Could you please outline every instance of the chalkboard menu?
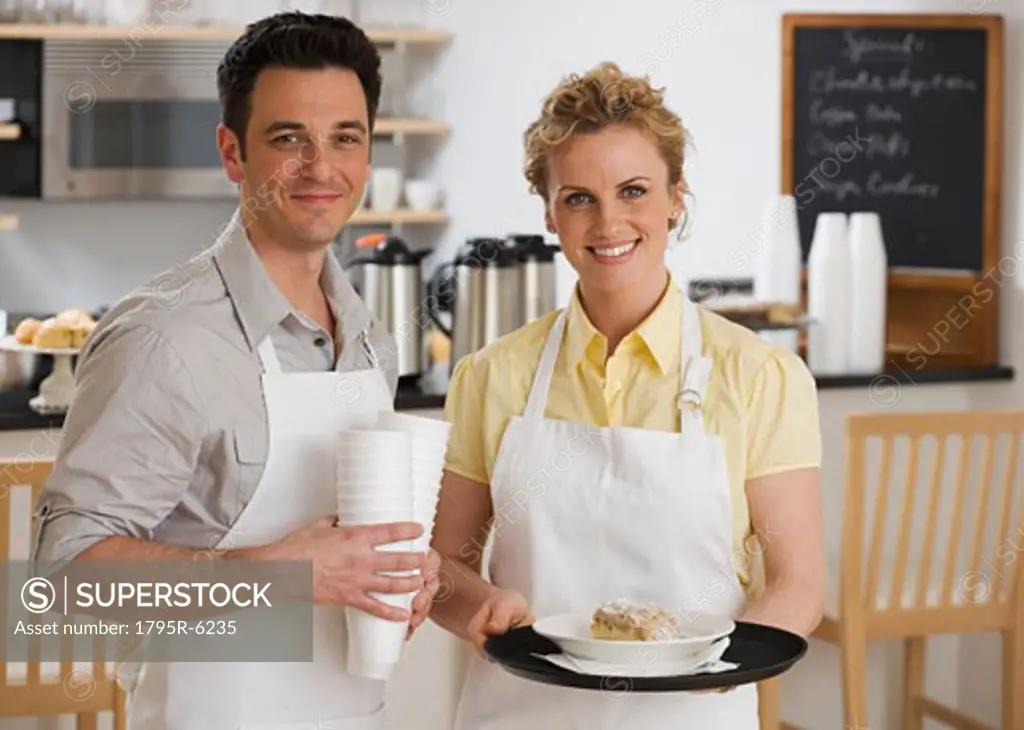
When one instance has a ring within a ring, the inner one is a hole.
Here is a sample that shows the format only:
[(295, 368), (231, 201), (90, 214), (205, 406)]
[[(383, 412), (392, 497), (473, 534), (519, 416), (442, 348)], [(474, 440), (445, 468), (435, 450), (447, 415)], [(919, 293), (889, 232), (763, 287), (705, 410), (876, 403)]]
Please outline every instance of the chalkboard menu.
[(792, 153), (787, 161), (797, 202), (805, 260), (810, 246), (817, 214), (827, 211), (877, 211), (881, 216), (891, 267), (977, 272), (983, 268), (988, 83), (988, 32), (984, 29), (923, 26), (883, 27), (872, 25), (841, 27), (796, 27), (792, 39)]
[(880, 215), (889, 263), (886, 317), (886, 349), (889, 366), (901, 370), (985, 367), (997, 363), (1001, 267), (1000, 235), (1004, 74), (1004, 21), (1001, 15), (966, 13), (955, 14), (783, 14), (781, 192), (795, 197), (805, 263), (810, 250), (819, 213), (873, 211)]

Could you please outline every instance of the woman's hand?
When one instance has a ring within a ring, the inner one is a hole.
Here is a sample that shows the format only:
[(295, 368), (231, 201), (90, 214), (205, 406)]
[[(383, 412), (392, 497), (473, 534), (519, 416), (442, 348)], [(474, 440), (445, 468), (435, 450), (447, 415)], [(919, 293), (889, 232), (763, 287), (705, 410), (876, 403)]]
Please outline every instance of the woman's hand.
[(488, 637), (505, 633), (511, 629), (532, 624), (535, 620), (524, 597), (514, 591), (498, 588), (482, 605), (469, 624), (468, 633), (471, 641), (478, 652), (486, 658), (483, 646)]
[(426, 564), (422, 571), (424, 587), (414, 598), (411, 606), (412, 614), (407, 634), (407, 640), (412, 637), (417, 628), (424, 622), (430, 613), (434, 599), (440, 587), (440, 582), (438, 573), (441, 560), (439, 554), (431, 548), (427, 553)]

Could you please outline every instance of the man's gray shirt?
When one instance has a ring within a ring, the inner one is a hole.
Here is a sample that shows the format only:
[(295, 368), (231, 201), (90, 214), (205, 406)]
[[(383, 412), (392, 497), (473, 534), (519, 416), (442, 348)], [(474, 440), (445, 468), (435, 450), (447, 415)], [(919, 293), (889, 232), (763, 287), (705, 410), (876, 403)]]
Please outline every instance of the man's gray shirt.
[(215, 548), (247, 506), (263, 473), (268, 451), (268, 430), (257, 346), (269, 334), (285, 371), (349, 371), (382, 367), (393, 396), (397, 386), (396, 343), (369, 312), (329, 248), (321, 280), (339, 327), (331, 334), (289, 304), (269, 277), (238, 221), (238, 212), (213, 245), (185, 263), (165, 271), (116, 304), (102, 319), (77, 364), (78, 393), (66, 418), (60, 452), (38, 504), (37, 560), (57, 568), (103, 538), (119, 535), (198, 549)]

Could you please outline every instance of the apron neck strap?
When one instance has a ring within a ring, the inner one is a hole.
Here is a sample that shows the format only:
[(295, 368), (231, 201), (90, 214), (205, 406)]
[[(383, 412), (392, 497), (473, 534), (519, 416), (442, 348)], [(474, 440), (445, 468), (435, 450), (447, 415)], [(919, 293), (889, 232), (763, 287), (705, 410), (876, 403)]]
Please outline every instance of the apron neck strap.
[(553, 373), (566, 324), (566, 314), (567, 310), (563, 309), (558, 315), (545, 343), (531, 389), (524, 415), (528, 418), (543, 419)]
[[(701, 324), (698, 309), (683, 292), (680, 346), (680, 364), (682, 369), (681, 388), (676, 404), (681, 410), (689, 406), (700, 407), (704, 399), (711, 368), (711, 359), (703, 356)], [(567, 321), (567, 309), (562, 309), (555, 321), (544, 345), (523, 416), (543, 419), (553, 374)]]
[(268, 334), (261, 342), (258, 347), (258, 354), (262, 364), (265, 373), (281, 373), (281, 367), (270, 335)]
[(711, 368), (711, 359), (703, 356), (701, 324), (698, 309), (684, 292), (682, 300), (682, 329), (680, 341), (680, 361), (682, 369), (681, 388), (677, 401), (677, 406), (682, 409), (688, 406), (700, 407), (704, 399)]

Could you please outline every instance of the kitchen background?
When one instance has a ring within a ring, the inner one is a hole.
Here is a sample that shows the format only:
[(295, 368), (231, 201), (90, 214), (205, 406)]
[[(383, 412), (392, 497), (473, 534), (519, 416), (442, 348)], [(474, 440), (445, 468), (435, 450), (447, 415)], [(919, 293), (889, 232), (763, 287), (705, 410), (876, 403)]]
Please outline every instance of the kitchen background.
[[(1022, 384), (1005, 374), (1024, 365), (1023, 273), (1017, 264), (1024, 235), (1022, 120), (1024, 116), (1024, 78), (1010, 70), (1024, 68), (1024, 0), (637, 0), (627, 8), (619, 2), (571, 0), (376, 0), (359, 6), (360, 21), (378, 26), (388, 23), (435, 28), (452, 34), (445, 45), (407, 48), (400, 84), (390, 90), (398, 112), (439, 119), (451, 127), (446, 135), (404, 135), (397, 145), (384, 140), (379, 159), (403, 166), (408, 176), (437, 183), (444, 213), (396, 227), (360, 226), (359, 233), (394, 231), (419, 250), (430, 250), (426, 271), (451, 258), (468, 238), (544, 232), (541, 202), (527, 193), (522, 173), (522, 132), (539, 111), (541, 99), (564, 75), (610, 59), (632, 72), (648, 72), (667, 89), (668, 103), (680, 113), (693, 139), (686, 170), (693, 193), (691, 236), (668, 253), (672, 270), (681, 281), (757, 277), (757, 256), (735, 256), (736, 250), (756, 250), (753, 235), (764, 224), (765, 206), (780, 189), (782, 120), (782, 14), (796, 12), (999, 13), (1005, 20), (1005, 84), (1001, 189), (1001, 260), (1009, 261), (1000, 280), (997, 364), (1005, 369), (995, 382), (941, 382), (917, 385), (924, 377), (886, 381), (881, 398), (877, 381), (821, 390), (821, 415), (827, 455), (823, 483), (829, 546), (836, 551), (842, 524), (843, 426), (845, 415), (888, 407), (911, 411), (997, 408), (1024, 402)], [(0, 197), (0, 213), (17, 216), (17, 228), (0, 232), (0, 310), (47, 312), (109, 304), (144, 279), (206, 247), (234, 209), (232, 201), (44, 202)], [(999, 724), (1000, 646), (994, 635), (937, 638), (929, 646), (928, 691), (989, 723)], [(838, 651), (814, 640), (808, 657), (783, 679), (783, 718), (806, 728), (841, 728)], [(872, 728), (898, 727), (899, 642), (872, 644), (868, 654)], [(281, 2), (222, 0), (216, 4), (216, 25), (238, 24), (281, 8)], [(124, 0), (106, 11), (131, 26), (131, 4)], [(326, 12), (346, 12), (340, 1), (321, 3)], [(150, 28), (136, 35), (141, 45), (160, 34)], [(0, 722), (2, 730), (35, 727), (16, 721)], [(572, 278), (563, 276), (558, 299), (564, 301)], [(350, 252), (351, 237), (344, 238), (340, 250)], [(8, 66), (0, 75), (18, 73)]]

